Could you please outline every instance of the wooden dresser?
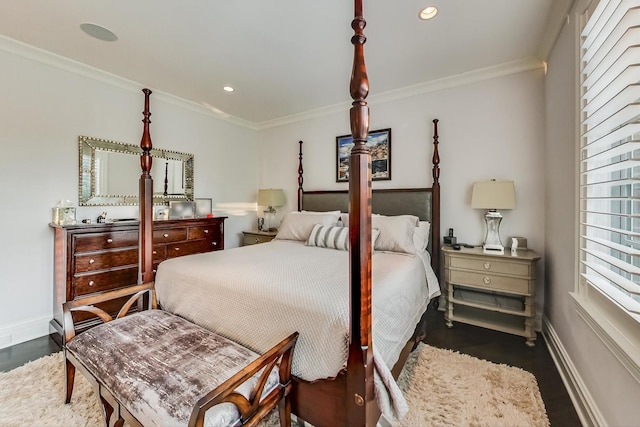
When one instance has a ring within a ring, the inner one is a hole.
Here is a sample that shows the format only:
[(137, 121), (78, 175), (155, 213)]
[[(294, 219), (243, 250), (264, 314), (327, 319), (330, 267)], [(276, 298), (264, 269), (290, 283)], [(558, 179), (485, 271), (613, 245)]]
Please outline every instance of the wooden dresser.
[[(62, 336), (63, 324), (62, 303), (85, 295), (128, 286), (136, 284), (138, 279), (138, 249), (139, 221), (128, 221), (105, 224), (83, 224), (62, 226), (50, 223), (55, 232), (54, 249), (54, 317), (50, 323)], [(153, 249), (154, 271), (159, 263), (166, 259), (192, 254), (224, 249), (224, 222), (226, 217), (160, 221), (153, 222)], [(83, 322), (83, 318), (74, 318), (78, 323), (79, 328), (91, 326), (92, 322)], [(105, 306), (108, 312), (115, 312), (109, 306)]]
[(454, 250), (450, 247), (444, 247), (444, 278), (446, 286), (446, 304), (445, 319), (448, 327), (452, 327), (454, 321), (466, 323), (526, 337), (527, 346), (533, 346), (536, 340), (535, 319), (536, 264), (540, 257), (534, 251), (522, 250), (513, 255), (507, 249), (504, 254), (487, 254), (480, 248)]

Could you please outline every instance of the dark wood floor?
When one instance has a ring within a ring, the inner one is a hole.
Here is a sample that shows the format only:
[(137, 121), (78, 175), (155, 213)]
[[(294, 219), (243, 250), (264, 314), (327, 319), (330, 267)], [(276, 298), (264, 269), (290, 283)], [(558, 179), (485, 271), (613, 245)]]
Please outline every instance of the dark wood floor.
[[(456, 323), (452, 329), (446, 328), (442, 312), (438, 312), (431, 326), (426, 343), (432, 346), (449, 349), (494, 362), (518, 367), (530, 372), (536, 377), (551, 425), (565, 427), (580, 426), (581, 424), (544, 341), (539, 334), (535, 348), (526, 347), (524, 338), (518, 337), (473, 326)], [(0, 371), (7, 371), (43, 356), (60, 350), (58, 344), (49, 337), (44, 337), (0, 350)]]

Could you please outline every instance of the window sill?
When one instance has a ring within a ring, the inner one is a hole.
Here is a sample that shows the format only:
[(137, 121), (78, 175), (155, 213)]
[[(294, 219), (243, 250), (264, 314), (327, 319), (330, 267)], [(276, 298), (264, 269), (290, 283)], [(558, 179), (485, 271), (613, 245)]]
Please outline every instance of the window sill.
[(640, 384), (640, 323), (628, 316), (614, 303), (594, 288), (590, 288), (588, 298), (577, 293), (570, 293), (575, 303), (578, 314), (600, 339), (603, 343)]

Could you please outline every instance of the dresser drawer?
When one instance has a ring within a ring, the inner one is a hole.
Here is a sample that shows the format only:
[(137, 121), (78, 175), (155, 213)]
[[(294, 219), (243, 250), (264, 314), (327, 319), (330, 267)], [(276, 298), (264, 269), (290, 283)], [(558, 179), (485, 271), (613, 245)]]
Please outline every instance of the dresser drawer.
[(163, 245), (154, 245), (153, 250), (153, 262), (165, 260), (167, 256), (166, 245), (162, 244)]
[(242, 245), (250, 245), (263, 243), (270, 242), (273, 238), (273, 236), (264, 235), (250, 234), (246, 234), (243, 236), (243, 240)]
[(189, 227), (188, 232), (188, 240), (209, 239), (213, 239), (218, 240), (220, 236), (220, 226), (199, 226), (197, 227)]
[(138, 275), (138, 266), (110, 271), (93, 274), (79, 275), (74, 278), (75, 286), (74, 298), (84, 295), (118, 288), (133, 285), (137, 283)]
[(174, 244), (167, 245), (167, 258), (173, 258), (186, 255), (198, 253), (207, 252), (212, 250), (216, 250), (216, 248), (220, 247), (220, 243), (215, 240), (206, 240), (196, 240), (182, 243)]
[(75, 272), (85, 272), (101, 270), (103, 269), (128, 265), (135, 265), (138, 261), (138, 251), (137, 247), (132, 249), (106, 251), (97, 253), (82, 255), (77, 255), (75, 259), (76, 263)]
[(96, 233), (92, 234), (75, 236), (75, 252), (86, 252), (128, 247), (138, 245), (138, 231), (131, 230), (133, 231), (123, 231), (103, 233)]
[(496, 273), (516, 275), (526, 277), (531, 277), (530, 263), (507, 262), (505, 261), (490, 259), (467, 258), (457, 257), (450, 257), (450, 267), (455, 268), (480, 271), (490, 273)]
[(156, 230), (153, 231), (153, 235), (154, 243), (169, 243), (174, 242), (183, 241), (187, 239), (187, 228), (185, 227), (183, 228), (166, 229)]
[(522, 294), (529, 294), (529, 279), (521, 279), (490, 274), (451, 270), (449, 273), (449, 281), (454, 284), (464, 285), (468, 285), (500, 291), (511, 292)]

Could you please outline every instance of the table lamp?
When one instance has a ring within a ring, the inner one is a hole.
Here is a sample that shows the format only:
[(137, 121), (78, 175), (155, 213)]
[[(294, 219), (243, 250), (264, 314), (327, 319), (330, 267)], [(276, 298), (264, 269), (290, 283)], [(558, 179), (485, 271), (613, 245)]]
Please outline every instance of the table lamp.
[(265, 218), (265, 227), (264, 231), (276, 231), (276, 227), (272, 227), (272, 220), (275, 216), (276, 210), (273, 208), (285, 205), (285, 197), (282, 189), (258, 189), (258, 199), (257, 204), (260, 206), (267, 206), (268, 208), (263, 211)]
[(476, 182), (473, 185), (472, 198), (471, 204), (473, 209), (486, 209), (485, 219), (486, 225), (486, 235), (483, 247), (485, 253), (504, 253), (504, 247), (501, 242), (499, 234), (499, 227), (503, 217), (498, 210), (511, 209), (515, 209), (515, 187), (513, 181), (501, 181), (491, 180)]

